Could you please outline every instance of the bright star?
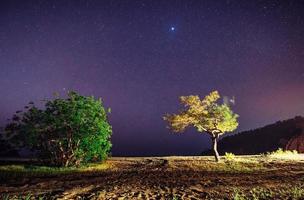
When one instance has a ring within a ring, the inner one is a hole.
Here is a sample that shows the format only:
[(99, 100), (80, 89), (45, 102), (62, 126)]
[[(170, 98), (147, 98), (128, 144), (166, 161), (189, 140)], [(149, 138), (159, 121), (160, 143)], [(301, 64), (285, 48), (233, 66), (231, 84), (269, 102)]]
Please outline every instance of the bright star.
[(171, 31), (175, 31), (175, 27), (172, 26), (170, 29)]

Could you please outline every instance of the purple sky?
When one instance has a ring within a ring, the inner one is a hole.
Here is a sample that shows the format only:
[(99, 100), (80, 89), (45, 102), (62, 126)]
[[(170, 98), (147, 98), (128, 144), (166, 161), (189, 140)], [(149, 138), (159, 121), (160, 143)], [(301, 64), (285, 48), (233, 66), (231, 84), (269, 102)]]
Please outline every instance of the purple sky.
[(103, 98), (105, 105), (112, 108), (110, 119), (113, 129), (113, 155), (196, 155), (209, 146), (209, 138), (190, 129), (183, 134), (172, 135), (161, 117), (167, 112), (175, 112), (180, 108), (178, 96), (196, 94), (203, 96), (216, 88), (223, 96), (235, 96), (236, 104), (233, 108), (240, 116), (240, 125), (238, 131), (254, 128), (280, 120), (304, 114), (304, 1), (243, 1), (223, 0), (197, 1), (187, 0), (181, 1), (157, 0), (141, 1), (137, 0), (103, 1), (9, 1), (0, 1), (0, 125), (4, 125), (12, 115), (30, 101), (36, 102), (44, 98), (50, 98), (55, 91), (63, 93), (68, 90), (75, 90), (84, 95), (92, 95)]

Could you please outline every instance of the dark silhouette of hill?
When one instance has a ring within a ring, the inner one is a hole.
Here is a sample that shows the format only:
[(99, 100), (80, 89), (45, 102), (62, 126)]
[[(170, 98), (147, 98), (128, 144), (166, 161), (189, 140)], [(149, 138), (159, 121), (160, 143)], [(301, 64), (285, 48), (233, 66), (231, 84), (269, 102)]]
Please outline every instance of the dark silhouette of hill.
[[(226, 152), (231, 152), (235, 154), (246, 155), (263, 153), (276, 150), (279, 148), (291, 150), (296, 150), (299, 152), (304, 153), (304, 118), (300, 116), (296, 116), (295, 118), (277, 122), (257, 129), (241, 132), (237, 134), (230, 136), (225, 137), (219, 141), (218, 148), (219, 146), (219, 153), (223, 155)], [(213, 154), (211, 150), (206, 150), (208, 151), (203, 152), (203, 155), (209, 155)]]

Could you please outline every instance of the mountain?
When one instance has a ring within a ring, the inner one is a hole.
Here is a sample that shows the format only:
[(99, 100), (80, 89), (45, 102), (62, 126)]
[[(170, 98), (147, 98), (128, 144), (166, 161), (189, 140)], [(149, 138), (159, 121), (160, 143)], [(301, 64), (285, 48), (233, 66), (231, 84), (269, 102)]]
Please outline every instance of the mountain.
[[(272, 151), (276, 150), (280, 148), (288, 150), (296, 150), (301, 153), (304, 153), (304, 117), (296, 116), (295, 118), (277, 122), (257, 129), (241, 132), (237, 134), (230, 136), (225, 137), (219, 141), (218, 148), (219, 153), (223, 155), (226, 152), (231, 152), (235, 154), (246, 155), (254, 154), (258, 154)], [(212, 150), (208, 150), (204, 152), (203, 151), (203, 155), (208, 155), (212, 154)]]

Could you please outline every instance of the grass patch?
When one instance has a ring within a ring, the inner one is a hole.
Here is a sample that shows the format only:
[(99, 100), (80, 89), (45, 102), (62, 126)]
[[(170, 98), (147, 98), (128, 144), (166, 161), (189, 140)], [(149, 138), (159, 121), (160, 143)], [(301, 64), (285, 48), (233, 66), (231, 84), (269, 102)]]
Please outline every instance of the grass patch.
[(33, 195), (29, 193), (30, 194), (18, 195), (7, 195), (9, 194), (4, 195), (0, 195), (0, 199), (3, 200), (31, 200), (35, 199), (33, 200), (38, 200), (53, 199), (53, 198), (48, 197), (44, 195), (38, 196), (40, 195), (36, 196), (38, 195)]
[(259, 162), (258, 160), (250, 160), (235, 158), (227, 160), (225, 159), (221, 160), (223, 161), (218, 162), (202, 160), (200, 161), (192, 160), (188, 162), (174, 162), (169, 161), (169, 167), (173, 169), (188, 169), (204, 171), (213, 172), (237, 173), (245, 173), (258, 172), (266, 169), (263, 162)]
[(65, 174), (79, 173), (88, 172), (94, 172), (103, 171), (111, 168), (111, 164), (110, 164), (106, 162), (104, 163), (98, 163), (90, 164), (80, 167), (50, 167), (46, 166), (24, 165), (4, 165), (0, 166), (0, 178), (22, 178), (26, 177), (45, 176), (53, 176)]
[(235, 200), (258, 200), (279, 199), (285, 199), (300, 200), (304, 198), (304, 187), (303, 183), (298, 185), (285, 185), (285, 187), (279, 188), (272, 188), (256, 187), (248, 191), (241, 190), (237, 188), (233, 191), (232, 199)]
[(296, 150), (291, 151), (289, 150), (284, 150), (280, 148), (278, 150), (271, 152), (269, 152), (263, 155), (267, 158), (280, 159), (290, 159), (292, 160), (303, 159), (303, 155), (299, 154)]
[(23, 195), (0, 195), (0, 198), (3, 200), (30, 200), (35, 199), (39, 200), (43, 200), (46, 198), (43, 196), (34, 196), (30, 194), (27, 194)]

